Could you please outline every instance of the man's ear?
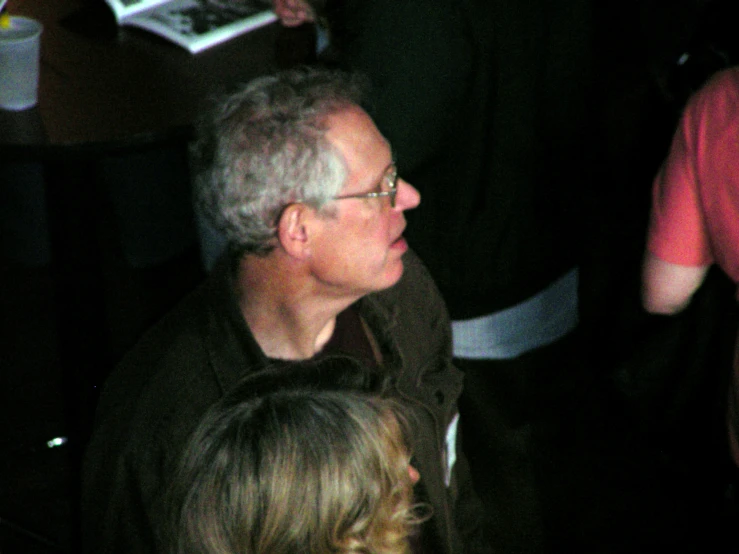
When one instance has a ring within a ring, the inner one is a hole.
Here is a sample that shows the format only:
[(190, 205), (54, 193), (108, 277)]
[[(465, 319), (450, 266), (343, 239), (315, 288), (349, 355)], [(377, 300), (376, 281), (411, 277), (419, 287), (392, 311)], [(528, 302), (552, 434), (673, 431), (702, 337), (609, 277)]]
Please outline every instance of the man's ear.
[(278, 222), (278, 239), (282, 247), (289, 255), (299, 259), (304, 259), (310, 255), (310, 247), (311, 229), (315, 216), (314, 210), (305, 204), (299, 203), (295, 203), (287, 206), (283, 211)]

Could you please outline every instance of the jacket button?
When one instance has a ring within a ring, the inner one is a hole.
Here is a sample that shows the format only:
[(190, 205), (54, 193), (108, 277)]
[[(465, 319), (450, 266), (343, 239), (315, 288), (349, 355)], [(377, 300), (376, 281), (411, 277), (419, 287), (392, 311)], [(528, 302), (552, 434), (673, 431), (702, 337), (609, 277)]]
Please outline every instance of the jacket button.
[(442, 390), (438, 390), (435, 392), (435, 396), (437, 401), (440, 405), (444, 403), (445, 397), (444, 393)]

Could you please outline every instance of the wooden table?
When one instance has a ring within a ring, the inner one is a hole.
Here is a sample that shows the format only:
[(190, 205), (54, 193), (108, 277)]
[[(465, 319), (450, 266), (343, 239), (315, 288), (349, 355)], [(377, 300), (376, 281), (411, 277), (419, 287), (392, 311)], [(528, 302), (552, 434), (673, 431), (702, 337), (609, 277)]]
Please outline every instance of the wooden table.
[(147, 142), (161, 137), (188, 133), (192, 123), (213, 96), (226, 91), (236, 84), (276, 69), (275, 42), (282, 32), (278, 24), (269, 25), (195, 55), (151, 33), (116, 25), (112, 13), (102, 0), (8, 0), (8, 11), (12, 14), (32, 17), (42, 22), (41, 64), (38, 107), (21, 112), (0, 111), (0, 145), (108, 145), (118, 143)]
[(148, 32), (118, 27), (103, 0), (8, 0), (9, 13), (31, 17), (43, 22), (38, 106), (21, 112), (0, 110), (0, 165), (24, 160), (44, 165), (44, 184), (38, 195), (43, 195), (48, 211), (61, 363), (73, 390), (70, 400), (84, 438), (94, 394), (88, 385), (99, 385), (109, 362), (104, 278), (99, 240), (95, 233), (101, 193), (93, 168), (99, 158), (178, 142), (185, 144), (192, 136), (193, 124), (215, 96), (283, 64), (275, 52), (282, 52), (294, 60), (299, 49), (311, 48), (304, 33), (287, 32), (274, 23), (195, 55)]

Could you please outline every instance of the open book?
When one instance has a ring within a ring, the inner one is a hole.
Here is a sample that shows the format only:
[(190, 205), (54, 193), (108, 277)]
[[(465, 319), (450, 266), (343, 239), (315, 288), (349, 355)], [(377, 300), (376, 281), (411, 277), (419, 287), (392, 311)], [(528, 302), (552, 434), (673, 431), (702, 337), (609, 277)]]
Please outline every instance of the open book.
[(276, 17), (264, 0), (105, 0), (112, 10), (119, 25), (129, 25), (144, 29), (161, 36), (195, 53), (275, 21)]

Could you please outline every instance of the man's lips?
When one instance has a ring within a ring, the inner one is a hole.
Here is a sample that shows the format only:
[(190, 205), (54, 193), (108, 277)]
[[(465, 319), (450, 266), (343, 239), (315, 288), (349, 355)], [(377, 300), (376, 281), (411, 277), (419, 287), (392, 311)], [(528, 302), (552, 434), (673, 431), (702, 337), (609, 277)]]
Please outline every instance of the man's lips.
[(391, 247), (403, 247), (407, 248), (407, 244), (403, 236), (403, 233), (405, 229), (406, 225), (404, 224), (397, 234), (395, 240), (391, 243)]
[(402, 249), (404, 250), (408, 248), (407, 242), (406, 242), (405, 238), (401, 235), (389, 246), (393, 249)]

